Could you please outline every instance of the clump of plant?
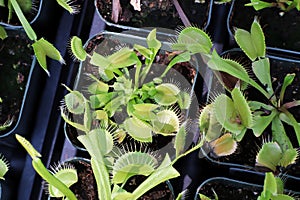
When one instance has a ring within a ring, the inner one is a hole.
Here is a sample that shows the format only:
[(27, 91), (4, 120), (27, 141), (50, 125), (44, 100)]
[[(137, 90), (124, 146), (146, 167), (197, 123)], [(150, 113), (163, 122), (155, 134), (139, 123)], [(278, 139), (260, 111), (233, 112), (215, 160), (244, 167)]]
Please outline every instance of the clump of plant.
[(1, 154), (0, 155), (0, 181), (1, 179), (4, 180), (4, 177), (7, 172), (8, 172), (9, 168), (9, 164), (5, 157)]
[[(127, 149), (124, 147), (116, 145), (115, 139), (116, 129), (112, 129), (108, 127), (100, 127), (92, 130), (85, 134), (78, 136), (78, 140), (84, 145), (91, 157), (91, 165), (96, 180), (99, 200), (122, 200), (126, 199), (135, 200), (154, 187), (167, 180), (180, 176), (178, 172), (173, 166), (178, 159), (201, 147), (204, 141), (200, 141), (196, 145), (187, 151), (183, 151), (185, 144), (185, 139), (183, 133), (178, 134), (174, 147), (176, 150), (176, 157), (172, 161), (167, 153), (162, 160), (158, 159), (155, 155), (148, 150), (134, 149), (137, 147), (130, 147)], [(47, 181), (54, 192), (53, 193), (65, 196), (69, 199), (77, 199), (68, 187), (74, 182), (70, 182), (71, 177), (76, 183), (74, 172), (71, 173), (69, 168), (65, 171), (55, 170), (55, 174), (51, 174), (41, 162), (40, 155), (25, 138), (18, 135), (16, 135), (17, 140), (22, 144), (32, 158), (33, 159), (32, 164), (37, 173), (43, 177)], [(124, 189), (124, 187), (129, 178), (137, 175), (142, 175), (147, 177), (133, 192), (129, 192)]]
[[(38, 62), (48, 75), (50, 75), (48, 71), (47, 66), (46, 58), (48, 57), (55, 60), (59, 61), (60, 63), (64, 63), (64, 59), (62, 57), (60, 53), (52, 44), (42, 37), (42, 38), (38, 39), (37, 35), (24, 15), (24, 12), (30, 12), (32, 8), (32, 0), (8, 0), (5, 5), (4, 0), (0, 0), (0, 6), (7, 7), (9, 11), (8, 20), (9, 22), (13, 14), (16, 14), (29, 39), (33, 42), (32, 46), (36, 57)], [(72, 14), (79, 12), (78, 6), (74, 4), (74, 1), (66, 0), (57, 0), (57, 3), (65, 9)], [(0, 38), (4, 37), (6, 33), (3, 33), (3, 28), (0, 27)]]
[(275, 177), (273, 173), (272, 172), (268, 172), (265, 174), (264, 185), (263, 190), (257, 200), (279, 200), (277, 199), (284, 200), (294, 200), (295, 198), (289, 195), (285, 194), (284, 193), (284, 184), (283, 180), (279, 177)]
[(284, 0), (268, 1), (255, 0), (251, 0), (251, 2), (244, 5), (247, 6), (254, 6), (252, 7), (256, 10), (260, 10), (262, 9), (276, 7), (282, 10), (283, 11), (287, 12), (295, 8), (296, 9), (299, 11), (300, 11), (300, 2), (297, 0)]
[[(90, 55), (83, 49), (81, 41), (78, 37), (73, 37), (71, 41), (71, 49), (75, 57), (82, 61), (89, 59), (88, 62), (97, 67), (100, 77), (96, 77), (90, 74), (89, 77), (94, 81), (87, 87), (89, 94), (86, 100), (82, 93), (68, 89), (70, 93), (65, 96), (64, 101), (65, 107), (62, 107), (62, 116), (66, 122), (73, 126), (75, 124), (68, 118), (67, 113), (75, 115), (84, 115), (84, 101), (90, 101), (92, 110), (96, 110), (91, 114), (105, 124), (117, 124), (130, 135), (133, 139), (143, 142), (152, 142), (152, 134), (160, 134), (166, 136), (173, 136), (179, 131), (183, 121), (182, 113), (188, 109), (191, 103), (191, 98), (189, 92), (181, 89), (177, 84), (165, 81), (164, 77), (173, 66), (178, 63), (188, 61), (191, 57), (182, 55), (173, 57), (165, 69), (161, 73), (150, 80), (146, 80), (152, 69), (155, 66), (154, 61), (162, 45), (160, 41), (156, 39), (156, 31), (155, 29), (149, 33), (146, 40), (148, 47), (135, 44), (132, 48), (124, 47), (112, 54), (107, 56), (103, 56), (96, 52)], [(122, 113), (124, 119), (116, 119), (117, 113)], [(140, 54), (145, 58), (144, 62), (138, 54)], [(112, 85), (108, 82), (113, 80)]]
[[(212, 49), (211, 41), (202, 31), (196, 28), (192, 27), (185, 28), (178, 36), (178, 42), (173, 45), (173, 49), (181, 51), (185, 54), (188, 53), (192, 54), (200, 53), (202, 59), (206, 62), (208, 67), (213, 70), (220, 81), (230, 94), (230, 96), (223, 94), (217, 96), (208, 109), (203, 109), (203, 119), (200, 115), (200, 125), (201, 131), (205, 134), (208, 141), (216, 139), (221, 135), (220, 132), (229, 132), (233, 133), (233, 138), (238, 141), (242, 139), (247, 129), (251, 129), (256, 137), (260, 137), (267, 127), (270, 127), (272, 132), (272, 140), (278, 144), (283, 152), (290, 150), (292, 151), (293, 147), (291, 142), (285, 131), (284, 124), (292, 126), (294, 130), (299, 146), (300, 142), (300, 128), (299, 124), (289, 109), (299, 105), (299, 100), (294, 100), (291, 102), (284, 102), (284, 95), (287, 88), (294, 80), (295, 74), (287, 74), (278, 93), (273, 89), (270, 71), (270, 62), (266, 54), (265, 38), (262, 29), (256, 19), (252, 24), (250, 32), (242, 29), (236, 29), (235, 34), (235, 38), (238, 44), (245, 54), (252, 62), (251, 70), (253, 74), (249, 76), (249, 72), (238, 62), (225, 58), (220, 57), (216, 51)], [(244, 97), (243, 92), (247, 87), (252, 87), (261, 93), (266, 99), (252, 100), (248, 100)], [(235, 81), (229, 85), (237, 85), (239, 88), (231, 88), (223, 79), (222, 74), (233, 76)], [(219, 126), (214, 126), (214, 124), (219, 124)]]

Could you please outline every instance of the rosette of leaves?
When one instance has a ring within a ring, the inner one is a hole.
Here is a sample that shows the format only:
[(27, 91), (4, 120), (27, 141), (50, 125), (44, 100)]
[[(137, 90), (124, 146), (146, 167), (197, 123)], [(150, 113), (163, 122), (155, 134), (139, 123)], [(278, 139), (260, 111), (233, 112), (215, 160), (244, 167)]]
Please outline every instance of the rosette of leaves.
[[(269, 59), (266, 55), (266, 47), (264, 34), (260, 25), (256, 19), (255, 19), (249, 32), (242, 29), (236, 29), (235, 34), (235, 39), (242, 50), (252, 62), (252, 70), (255, 77), (249, 75), (248, 71), (238, 62), (228, 59), (220, 57), (216, 51), (211, 49), (212, 47), (210, 39), (204, 32), (199, 29), (195, 31), (196, 28), (186, 28), (178, 34), (178, 42), (173, 45), (173, 50), (180, 50), (184, 54), (188, 53), (192, 55), (195, 54), (200, 54), (201, 58), (206, 62), (208, 67), (213, 70), (221, 82), (228, 91), (233, 90), (222, 81), (222, 77), (219, 72), (229, 74), (237, 79), (240, 83), (241, 89), (250, 86), (254, 88), (262, 94), (266, 99), (262, 98), (261, 101), (247, 101), (252, 115), (252, 123), (247, 125), (247, 128), (252, 130), (255, 136), (259, 137), (267, 127), (271, 126), (273, 140), (279, 144), (283, 151), (293, 148), (290, 140), (285, 131), (284, 124), (291, 125), (294, 129), (299, 146), (300, 143), (300, 125), (288, 109), (299, 105), (299, 100), (295, 100), (291, 102), (284, 102), (284, 95), (287, 88), (293, 81), (295, 74), (287, 74), (278, 95), (277, 96), (274, 89), (273, 89), (270, 72), (270, 63)], [(229, 130), (234, 127), (229, 127), (224, 113), (222, 126), (226, 125)], [(230, 108), (228, 98), (223, 95), (221, 97), (228, 106), (225, 108)], [(196, 48), (195, 46), (201, 46)]]
[(237, 142), (241, 141), (245, 134), (247, 129), (252, 126), (252, 115), (248, 103), (246, 99), (238, 87), (235, 87), (231, 92), (231, 98), (225, 94), (221, 94), (216, 97), (211, 103), (204, 107), (199, 117), (199, 124), (200, 132), (204, 135), (206, 142), (208, 142), (211, 148), (213, 153), (217, 156), (225, 156), (234, 153), (237, 147)]
[[(134, 139), (142, 142), (152, 142), (152, 134), (173, 135), (179, 131), (182, 121), (182, 110), (187, 110), (191, 103), (191, 98), (188, 92), (181, 90), (176, 84), (172, 83), (164, 82), (163, 78), (172, 67), (179, 62), (184, 62), (189, 60), (189, 56), (185, 57), (181, 55), (173, 57), (164, 71), (159, 75), (146, 83), (147, 74), (150, 73), (154, 61), (161, 47), (161, 42), (156, 39), (156, 29), (151, 31), (146, 39), (147, 47), (135, 44), (133, 48), (125, 47), (110, 55), (106, 56), (101, 55), (94, 51), (92, 55), (87, 54), (82, 45), (81, 40), (77, 37), (73, 37), (71, 41), (71, 49), (75, 57), (83, 62), (89, 57), (89, 62), (98, 67), (100, 76), (99, 78), (89, 75), (93, 79), (93, 83), (88, 86), (89, 95), (88, 99), (91, 104), (91, 108), (107, 116), (109, 123), (113, 122), (121, 124), (123, 129)], [(114, 117), (118, 113), (124, 114), (125, 118), (119, 121)], [(134, 75), (129, 75), (129, 67), (134, 67)], [(142, 58), (137, 56), (138, 52), (145, 58), (144, 65), (142, 65)], [(107, 82), (114, 79), (115, 81), (110, 86)]]

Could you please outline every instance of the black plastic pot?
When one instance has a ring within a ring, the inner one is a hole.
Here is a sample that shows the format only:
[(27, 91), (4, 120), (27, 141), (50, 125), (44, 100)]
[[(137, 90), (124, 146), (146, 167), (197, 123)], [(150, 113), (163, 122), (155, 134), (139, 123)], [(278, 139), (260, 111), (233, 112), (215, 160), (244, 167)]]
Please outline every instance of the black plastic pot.
[(280, 9), (275, 7), (271, 8), (268, 8), (257, 11), (251, 6), (244, 6), (244, 4), (251, 2), (247, 0), (233, 0), (231, 8), (228, 17), (227, 26), (231, 37), (230, 41), (231, 45), (229, 48), (236, 46), (233, 35), (234, 27), (249, 30), (254, 19), (256, 16), (264, 31), (266, 39), (266, 43), (268, 47), (273, 48), (277, 48), (283, 50), (291, 51), (295, 53), (299, 56), (300, 54), (300, 38), (299, 34), (294, 34), (300, 32), (300, 19), (299, 12), (296, 8), (286, 12), (281, 11)]
[[(189, 23), (205, 29), (205, 27), (209, 24), (211, 13), (211, 8), (214, 1), (207, 1), (200, 3), (195, 3), (194, 1), (190, 0), (185, 1), (179, 0), (179, 2), (175, 1), (146, 1), (145, 2), (141, 1), (141, 10), (139, 11), (134, 10), (132, 5), (130, 5), (129, 1), (120, 1), (122, 9), (120, 16), (117, 22), (111, 19), (112, 9), (112, 1), (102, 0), (104, 1), (95, 0), (95, 6), (98, 13), (101, 18), (107, 25), (123, 29), (130, 30), (137, 30), (137, 28), (148, 27), (156, 27), (172, 29), (173, 30), (179, 26), (188, 26)], [(181, 17), (178, 10), (183, 10), (181, 11), (186, 14), (187, 20)], [(141, 11), (142, 11), (146, 12), (141, 15)]]
[[(4, 130), (0, 131), (0, 138), (5, 137), (14, 132), (24, 133), (23, 130), (25, 130), (29, 119), (32, 115), (33, 110), (29, 110), (36, 100), (37, 93), (36, 95), (37, 86), (34, 82), (38, 73), (36, 69), (36, 60), (33, 56), (33, 51), (27, 46), (31, 44), (24, 31), (20, 30), (16, 30), (12, 31), (8, 31), (8, 37), (2, 42), (6, 45), (10, 45), (10, 44), (18, 46), (16, 50), (10, 50), (14, 52), (9, 52), (3, 51), (2, 57), (9, 60), (1, 60), (4, 62), (11, 63), (11, 66), (7, 65), (1, 66), (3, 67), (1, 76), (2, 76), (1, 80), (4, 81), (0, 94), (3, 99), (3, 105), (0, 104), (1, 108), (0, 115), (6, 115), (2, 118), (11, 118), (13, 122), (9, 127)], [(8, 88), (2, 88), (4, 84)], [(31, 65), (26, 66), (28, 61)], [(6, 40), (11, 41), (7, 44)], [(5, 105), (10, 107), (8, 109)], [(15, 69), (13, 65), (16, 65)]]

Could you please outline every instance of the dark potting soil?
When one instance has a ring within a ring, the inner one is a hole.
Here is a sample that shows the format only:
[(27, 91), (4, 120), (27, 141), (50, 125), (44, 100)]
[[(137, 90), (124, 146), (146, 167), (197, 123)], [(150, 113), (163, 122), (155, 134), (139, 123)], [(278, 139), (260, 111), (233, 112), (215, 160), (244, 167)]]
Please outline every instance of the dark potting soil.
[[(129, 0), (120, 0), (120, 2), (122, 9), (117, 22), (112, 20), (112, 4), (113, 0), (97, 0), (96, 5), (99, 12), (104, 19), (109, 22), (127, 26), (138, 27), (158, 27), (174, 29), (183, 24), (175, 7), (172, 0), (141, 0), (141, 11), (135, 11)], [(196, 4), (194, 0), (179, 0), (179, 3), (192, 24), (202, 28), (206, 25), (209, 9), (209, 5), (210, 1), (204, 1)]]
[[(25, 91), (29, 73), (31, 68), (33, 56), (32, 55), (33, 52), (29, 40), (24, 33), (20, 32), (16, 34), (1, 41), (0, 39), (0, 96), (2, 99), (2, 103), (0, 103), (0, 125), (4, 124), (8, 119), (13, 119), (13, 123), (5, 132), (13, 128), (17, 121), (20, 112), (24, 94)], [(0, 135), (4, 133), (4, 131), (0, 131)]]
[(265, 34), (266, 42), (267, 46), (272, 47), (297, 51), (300, 51), (300, 34), (298, 34), (300, 31), (300, 14), (297, 9), (293, 9), (287, 12), (283, 12), (278, 8), (267, 8), (259, 11), (255, 11), (253, 7), (243, 5), (250, 2), (250, 0), (236, 0), (234, 3), (233, 11), (230, 17), (230, 29), (233, 33), (233, 27), (242, 28), (250, 31), (250, 28), (255, 16), (257, 16), (260, 23), (263, 29)]
[[(199, 193), (203, 194), (213, 199), (214, 199), (214, 195), (213, 191), (217, 194), (219, 199), (226, 200), (240, 200), (244, 199), (251, 200), (257, 200), (257, 198), (260, 194), (262, 190), (262, 189), (254, 187), (249, 188), (244, 185), (240, 185), (235, 183), (230, 184), (229, 182), (215, 181), (211, 181), (207, 183), (199, 190)], [(200, 200), (199, 196), (196, 200)]]
[[(9, 10), (5, 7), (0, 6), (0, 22), (6, 23), (15, 26), (21, 26), (21, 24), (18, 18), (14, 12), (13, 11), (12, 17), (10, 21), (8, 21), (8, 18)], [(32, 0), (32, 9), (28, 12), (24, 12), (23, 10), (23, 13), (27, 20), (30, 22), (35, 18), (38, 13), (38, 10), (40, 6), (40, 0)], [(25, 0), (19, 0), (18, 0), (18, 2), (20, 2), (22, 1), (24, 4)], [(7, 3), (7, 1), (4, 2)]]

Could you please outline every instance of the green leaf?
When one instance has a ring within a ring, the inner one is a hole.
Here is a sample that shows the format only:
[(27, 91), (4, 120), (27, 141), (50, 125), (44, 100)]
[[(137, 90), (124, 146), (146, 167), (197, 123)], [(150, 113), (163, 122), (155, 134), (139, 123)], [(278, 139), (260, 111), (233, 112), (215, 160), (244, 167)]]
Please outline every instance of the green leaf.
[(171, 161), (168, 154), (167, 153), (163, 161), (159, 167), (143, 182), (133, 191), (133, 198), (131, 199), (137, 199), (145, 193), (154, 187), (167, 180), (180, 176), (179, 172), (171, 165)]
[(298, 153), (296, 149), (292, 148), (290, 149), (285, 150), (283, 154), (279, 164), (280, 166), (287, 167), (287, 166), (295, 163), (298, 157)]
[(91, 97), (90, 98), (91, 107), (94, 108), (94, 109), (103, 107), (114, 98), (117, 94), (116, 92), (111, 92), (107, 93), (103, 93), (89, 96)]
[(7, 33), (5, 29), (1, 26), (0, 27), (0, 39), (3, 40), (6, 38), (7, 38)]
[(293, 81), (296, 75), (295, 74), (295, 73), (291, 74), (287, 74), (284, 79), (284, 80), (280, 93), (280, 102), (283, 103), (284, 97), (285, 92), (287, 87), (292, 84)]
[(156, 53), (161, 47), (161, 43), (160, 41), (156, 39), (156, 29), (153, 29), (148, 35), (146, 40), (148, 47), (148, 48), (153, 49), (154, 54), (156, 54)]
[(258, 58), (263, 57), (265, 57), (266, 50), (264, 33), (263, 32), (261, 27), (258, 22), (259, 21), (254, 20), (252, 24), (250, 32), (247, 31), (242, 29), (237, 29), (235, 32), (235, 39), (238, 44), (248, 57), (253, 61)]
[(171, 68), (178, 63), (190, 61), (191, 57), (190, 53), (188, 52), (184, 52), (180, 54), (173, 58), (169, 63), (163, 74), (162, 73), (161, 77), (164, 77)]
[(124, 121), (124, 123), (125, 129), (132, 138), (141, 142), (152, 142), (152, 128), (145, 124), (146, 123), (136, 118), (129, 118)]
[(175, 95), (179, 94), (180, 90), (176, 85), (169, 83), (164, 83), (157, 86), (156, 87), (156, 91), (157, 91), (155, 95), (154, 96), (155, 101), (159, 104), (162, 105), (167, 105), (165, 106), (171, 105), (177, 102), (177, 96)]
[(153, 155), (143, 152), (126, 152), (118, 158), (116, 160), (113, 166), (113, 170), (112, 173), (113, 175), (112, 182), (116, 184), (120, 183), (124, 183), (131, 177), (137, 175), (149, 176), (155, 169), (157, 165), (157, 161), (155, 157)]
[(273, 87), (272, 89), (272, 84), (270, 72), (270, 65), (269, 58), (262, 58), (264, 59), (260, 59), (252, 63), (252, 68), (255, 75), (259, 80), (266, 88), (267, 92), (271, 95), (274, 94)]
[(53, 45), (43, 38), (41, 38), (33, 43), (32, 46), (34, 50), (35, 56), (36, 56), (38, 61), (41, 66), (46, 72), (49, 76), (49, 73), (47, 67), (46, 56), (52, 59), (59, 61), (60, 63), (64, 63), (65, 62), (60, 53)]
[(174, 148), (175, 146), (176, 153), (176, 157), (177, 157), (184, 152), (186, 143), (187, 136), (186, 125), (187, 122), (183, 122), (185, 123), (180, 127), (178, 132), (175, 137)]
[(223, 135), (215, 140), (211, 142), (210, 141), (210, 146), (211, 146), (215, 155), (220, 156), (227, 156), (232, 154), (236, 151), (237, 147), (237, 143), (234, 139), (230, 133), (227, 133)]
[(73, 6), (74, 2), (73, 0), (56, 0), (58, 4), (66, 10), (71, 14), (75, 14), (79, 12), (79, 5), (74, 5)]
[(205, 139), (208, 143), (209, 142), (218, 138), (222, 133), (222, 126), (218, 122), (215, 115), (213, 108), (213, 104), (208, 104), (203, 108), (199, 117), (199, 124), (200, 132), (205, 135)]
[[(69, 188), (78, 181), (77, 171), (76, 170), (73, 166), (66, 164), (61, 164), (63, 165), (58, 165), (58, 167), (54, 168), (53, 175), (64, 184)], [(50, 184), (49, 183), (48, 189), (50, 196), (58, 198), (66, 196), (61, 191), (54, 186)]]
[(187, 109), (185, 110), (189, 109), (190, 106), (192, 102), (191, 95), (189, 93), (181, 91), (178, 96), (177, 102), (181, 110), (182, 109)]
[(85, 99), (82, 93), (81, 93), (77, 91), (71, 91), (71, 92), (65, 95), (64, 99), (66, 107), (70, 113), (77, 114), (83, 114), (85, 109)]
[(256, 164), (259, 166), (263, 166), (268, 168), (272, 170), (272, 171), (276, 171), (276, 165), (277, 167), (282, 157), (282, 153), (283, 153), (278, 143), (274, 142), (266, 142), (268, 143), (264, 143), (262, 147), (258, 153), (256, 157)]
[(82, 41), (79, 37), (75, 36), (74, 35), (71, 39), (71, 43), (70, 41), (71, 46), (71, 50), (73, 54), (78, 60), (83, 61), (86, 59), (87, 54), (82, 45)]
[(140, 119), (149, 121), (155, 119), (155, 114), (153, 112), (155, 109), (159, 107), (157, 104), (143, 103), (141, 104), (134, 104), (133, 106), (134, 110), (132, 112), (136, 117)]
[(277, 182), (275, 177), (272, 172), (268, 172), (265, 174), (264, 187), (264, 191), (268, 191), (272, 194), (277, 194)]
[(103, 137), (100, 136), (102, 135), (95, 132), (91, 132), (91, 133), (83, 135), (78, 136), (78, 140), (82, 143), (87, 150), (91, 157), (91, 164), (94, 175), (96, 180), (98, 193), (98, 199), (112, 200), (111, 189), (111, 185), (108, 170), (105, 163), (104, 159), (104, 155), (102, 153), (102, 144), (107, 142), (103, 141)]
[(36, 33), (34, 31), (27, 20), (22, 11), (17, 1), (15, 0), (11, 0), (8, 2), (10, 2), (15, 12), (23, 27), (26, 33), (30, 40), (36, 41), (37, 39)]
[(250, 108), (247, 102), (247, 101), (242, 93), (239, 88), (234, 88), (231, 93), (231, 94), (235, 108), (237, 111), (241, 120), (241, 122), (244, 126), (248, 128), (252, 126), (252, 116)]
[(213, 104), (214, 108), (214, 112), (217, 120), (225, 129), (237, 135), (241, 134), (244, 128), (245, 128), (240, 122), (239, 116), (238, 116), (233, 102), (227, 95), (223, 94), (220, 94), (215, 100)]
[(9, 168), (9, 165), (5, 157), (1, 154), (0, 155), (0, 181), (1, 179), (4, 180), (4, 175), (8, 172)]
[(140, 53), (147, 59), (151, 59), (152, 55), (153, 57), (153, 52), (149, 49), (143, 46), (136, 44), (134, 44), (133, 48)]
[(278, 115), (277, 115), (273, 118), (272, 123), (272, 136), (273, 140), (277, 142), (280, 146), (283, 151), (285, 151), (293, 148), (292, 144), (289, 138), (286, 133), (285, 129), (282, 122), (281, 121)]
[(32, 9), (33, 1), (31, 0), (17, 0), (18, 3), (21, 9), (24, 13), (31, 13), (29, 12), (33, 10)]
[(247, 6), (253, 6), (253, 7), (256, 11), (266, 8), (275, 6), (273, 4), (268, 2), (257, 0), (251, 0), (251, 3), (248, 3), (244, 5)]
[(5, 5), (4, 0), (0, 0), (0, 6), (5, 7)]
[(179, 130), (180, 121), (179, 117), (174, 111), (170, 110), (162, 110), (156, 114), (156, 116), (155, 120), (152, 121), (152, 125), (155, 132), (164, 135), (171, 135)]
[(195, 53), (209, 53), (211, 50), (213, 45), (211, 40), (207, 33), (200, 29), (195, 27), (185, 27), (179, 34), (177, 40), (172, 46), (172, 50), (187, 51), (194, 54)]
[(253, 126), (250, 128), (252, 129), (255, 136), (258, 137), (262, 134), (265, 129), (269, 126), (274, 118), (277, 114), (277, 112), (276, 110), (272, 110), (271, 114), (265, 116), (258, 114), (258, 115), (254, 113), (253, 122)]

